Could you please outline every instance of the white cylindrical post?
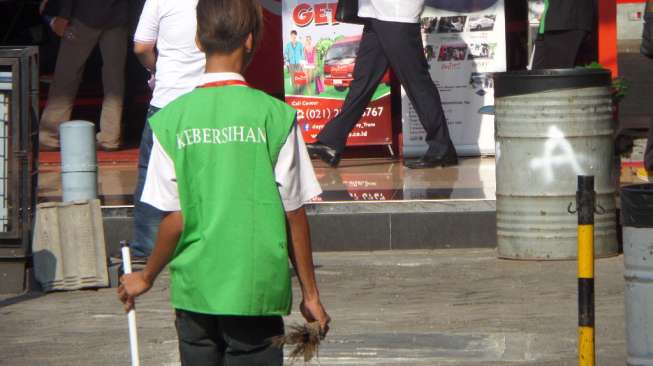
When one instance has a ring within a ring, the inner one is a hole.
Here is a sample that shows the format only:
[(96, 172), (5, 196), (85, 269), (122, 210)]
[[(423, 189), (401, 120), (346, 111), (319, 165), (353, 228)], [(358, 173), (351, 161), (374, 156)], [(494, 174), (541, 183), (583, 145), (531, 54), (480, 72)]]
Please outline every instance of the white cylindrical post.
[[(128, 319), (129, 333), (131, 356), (131, 366), (140, 366), (139, 360), (138, 339), (137, 333), (136, 318), (135, 309), (131, 309), (128, 313)], [(125, 274), (129, 274), (132, 273), (130, 250), (129, 244), (126, 241), (121, 243), (122, 249), (123, 269)]]
[(61, 172), (63, 196), (62, 200), (66, 202), (80, 200), (88, 200), (97, 198), (97, 172), (98, 174), (95, 139), (95, 124), (85, 121), (71, 121), (61, 124), (60, 129), (61, 151)]

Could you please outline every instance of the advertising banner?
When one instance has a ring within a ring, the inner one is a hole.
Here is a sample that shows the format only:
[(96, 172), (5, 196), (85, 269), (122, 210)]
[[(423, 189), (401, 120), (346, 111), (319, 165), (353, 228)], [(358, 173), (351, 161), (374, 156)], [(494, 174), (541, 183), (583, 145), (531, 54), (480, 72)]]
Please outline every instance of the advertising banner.
[[(359, 25), (339, 23), (334, 20), (337, 1), (313, 0), (283, 0), (282, 5), (284, 77), (285, 101), (298, 110), (298, 123), (302, 130), (304, 139), (308, 142), (312, 142), (325, 124), (339, 114), (353, 78), (353, 72), (363, 27)], [(348, 138), (347, 145), (388, 145), (392, 143), (390, 84), (389, 73), (386, 73), (360, 120)]]
[[(10, 72), (0, 72), (0, 154), (4, 157), (9, 156), (9, 140), (8, 127), (10, 124), (10, 101), (12, 76)], [(8, 207), (9, 203), (8, 194), (8, 173), (7, 169), (9, 164), (6, 160), (0, 163), (0, 180), (3, 182), (0, 185), (0, 232), (5, 232), (9, 231), (9, 224)]]
[[(528, 2), (529, 16), (528, 14), (529, 24), (529, 30), (528, 34), (529, 38), (528, 47), (529, 60), (532, 61), (533, 46), (537, 36), (542, 17), (544, 13), (545, 5), (544, 0), (529, 0)], [(529, 63), (529, 70), (530, 68), (530, 61)]]
[[(506, 71), (506, 52), (504, 0), (426, 0), (421, 22), (422, 35), (427, 59), (432, 77), (440, 93), (452, 140), (459, 154), (465, 156), (494, 154), (494, 115), (478, 114), (481, 107), (494, 104), (494, 94), (492, 73)], [(404, 157), (420, 156), (426, 152), (425, 133), (413, 108), (404, 91), (402, 91), (402, 118)]]
[(545, 0), (528, 0), (529, 16), (529, 24), (532, 26), (539, 27), (541, 20), (545, 7)]

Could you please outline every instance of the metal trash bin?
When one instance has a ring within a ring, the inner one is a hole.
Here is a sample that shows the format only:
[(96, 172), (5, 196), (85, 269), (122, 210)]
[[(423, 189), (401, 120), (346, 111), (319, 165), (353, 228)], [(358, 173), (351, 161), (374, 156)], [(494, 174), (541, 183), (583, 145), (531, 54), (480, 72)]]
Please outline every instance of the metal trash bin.
[(623, 230), (625, 293), (627, 357), (627, 366), (648, 366), (653, 365), (653, 314), (651, 310), (653, 306), (653, 184), (641, 184), (623, 187), (621, 191), (621, 210)]
[(497, 220), (498, 255), (502, 258), (547, 260), (577, 258), (577, 217), (568, 212), (569, 204), (575, 201), (577, 175), (591, 175), (595, 177), (597, 204), (603, 213), (595, 218), (595, 256), (608, 256), (617, 254), (615, 193), (616, 187), (613, 162), (613, 113), (611, 93), (611, 73), (605, 70), (565, 69), (561, 70), (540, 70), (499, 73), (495, 75)]

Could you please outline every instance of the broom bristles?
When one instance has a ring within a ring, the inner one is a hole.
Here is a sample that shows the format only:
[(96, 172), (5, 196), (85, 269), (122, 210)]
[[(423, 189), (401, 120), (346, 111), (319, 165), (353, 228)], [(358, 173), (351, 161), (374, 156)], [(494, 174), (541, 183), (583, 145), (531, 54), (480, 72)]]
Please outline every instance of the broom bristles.
[(313, 322), (301, 325), (297, 324), (290, 326), (290, 330), (287, 335), (274, 337), (271, 339), (272, 343), (275, 347), (282, 348), (286, 345), (294, 346), (289, 355), (291, 363), (293, 363), (298, 359), (303, 358), (304, 362), (308, 362), (314, 358), (312, 357), (318, 357), (319, 346), (322, 338), (319, 322)]

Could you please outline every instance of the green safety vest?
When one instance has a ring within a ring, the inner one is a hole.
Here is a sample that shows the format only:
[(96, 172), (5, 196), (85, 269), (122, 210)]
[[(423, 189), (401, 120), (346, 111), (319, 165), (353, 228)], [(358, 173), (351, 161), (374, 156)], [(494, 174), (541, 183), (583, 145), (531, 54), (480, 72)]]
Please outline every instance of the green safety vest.
[(171, 302), (175, 308), (206, 314), (253, 316), (287, 315), (290, 311), (292, 299), (289, 269), (285, 214), (274, 174), (274, 169), (280, 150), (285, 143), (295, 119), (295, 110), (284, 103), (260, 91), (244, 86), (221, 86), (196, 89), (172, 102), (152, 117), (149, 122), (156, 137), (174, 164), (184, 225), (183, 231), (169, 266), (171, 277)]

